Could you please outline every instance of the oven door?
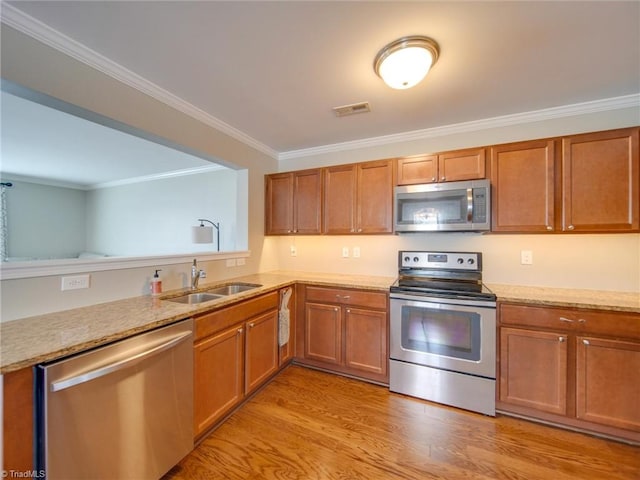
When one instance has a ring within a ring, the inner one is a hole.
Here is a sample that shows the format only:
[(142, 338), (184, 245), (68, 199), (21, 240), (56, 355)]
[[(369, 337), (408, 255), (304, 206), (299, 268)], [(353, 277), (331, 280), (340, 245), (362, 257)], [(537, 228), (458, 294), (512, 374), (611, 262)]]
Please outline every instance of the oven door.
[(390, 302), (390, 355), (392, 359), (447, 370), (495, 379), (496, 341), (496, 311), (494, 302), (474, 301), (424, 297), (418, 295), (392, 294)]

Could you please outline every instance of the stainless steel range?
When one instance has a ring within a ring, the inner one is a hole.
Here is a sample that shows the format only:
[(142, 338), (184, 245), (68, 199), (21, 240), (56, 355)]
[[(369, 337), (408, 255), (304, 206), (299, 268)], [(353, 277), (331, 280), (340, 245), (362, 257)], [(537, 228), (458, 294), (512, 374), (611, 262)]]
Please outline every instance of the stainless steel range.
[(482, 253), (472, 252), (399, 251), (399, 277), (390, 289), (390, 390), (396, 392), (485, 414), (495, 416), (496, 355), (496, 297), (482, 282)]

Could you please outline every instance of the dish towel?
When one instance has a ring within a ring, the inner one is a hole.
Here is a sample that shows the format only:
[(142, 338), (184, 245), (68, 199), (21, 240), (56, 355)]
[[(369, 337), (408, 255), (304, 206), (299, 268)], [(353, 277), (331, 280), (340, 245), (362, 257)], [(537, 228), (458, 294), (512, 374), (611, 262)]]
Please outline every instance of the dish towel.
[(292, 293), (292, 288), (290, 287), (281, 292), (279, 315), (279, 335), (278, 340), (280, 348), (289, 342), (290, 330), (290, 314), (288, 306)]

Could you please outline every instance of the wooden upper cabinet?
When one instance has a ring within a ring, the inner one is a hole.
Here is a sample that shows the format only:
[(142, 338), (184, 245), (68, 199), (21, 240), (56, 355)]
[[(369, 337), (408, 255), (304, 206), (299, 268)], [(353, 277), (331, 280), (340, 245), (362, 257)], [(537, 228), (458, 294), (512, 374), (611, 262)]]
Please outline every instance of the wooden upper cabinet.
[(492, 209), (492, 231), (505, 232), (539, 232), (554, 231), (554, 165), (554, 140), (540, 140), (495, 146), (490, 148), (491, 174), (491, 183), (493, 188)]
[(484, 148), (477, 149), (469, 149), (447, 152), (438, 155), (438, 181), (443, 182), (479, 179), (485, 178), (486, 164)]
[(485, 148), (475, 148), (428, 155), (422, 155), (402, 158), (398, 159), (398, 172), (397, 185), (403, 185), (481, 179), (486, 177)]
[(328, 234), (383, 233), (392, 233), (393, 223), (393, 165), (391, 160), (376, 161), (325, 168), (324, 199), (324, 232)]
[(571, 136), (562, 139), (562, 230), (572, 232), (599, 232), (640, 231), (640, 163), (638, 149), (638, 128), (631, 128)]
[(356, 206), (356, 193), (357, 175), (355, 165), (340, 165), (342, 166), (329, 167), (325, 169), (324, 188), (324, 232), (330, 234), (349, 234), (354, 233), (355, 225), (354, 213)]
[(391, 233), (393, 229), (393, 165), (391, 160), (382, 160), (384, 161), (368, 162), (357, 165), (357, 186), (356, 209), (356, 233)]
[(265, 234), (270, 235), (297, 234), (321, 234), (322, 222), (322, 169), (317, 169), (300, 171), (269, 175), (265, 176)]
[(423, 184), (436, 182), (438, 170), (438, 155), (419, 155), (417, 156), (407, 157), (398, 159), (397, 174), (397, 185)]

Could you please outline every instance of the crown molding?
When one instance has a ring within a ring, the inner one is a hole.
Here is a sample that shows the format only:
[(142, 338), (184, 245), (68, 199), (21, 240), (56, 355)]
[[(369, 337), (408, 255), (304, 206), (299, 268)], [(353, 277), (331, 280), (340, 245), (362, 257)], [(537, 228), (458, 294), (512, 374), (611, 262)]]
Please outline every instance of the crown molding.
[(237, 129), (214, 117), (193, 105), (98, 53), (32, 17), (11, 5), (2, 2), (0, 10), (0, 21), (48, 46), (69, 56), (151, 97), (203, 123), (212, 127), (249, 146), (275, 159), (279, 158), (278, 153), (274, 150)]
[(285, 160), (411, 141), (419, 140), (454, 134), (473, 132), (489, 129), (542, 121), (578, 115), (629, 108), (640, 108), (640, 94), (635, 94), (568, 105), (478, 120), (364, 139), (283, 152), (278, 152), (147, 80), (48, 26), (14, 7), (3, 2), (0, 9), (0, 20), (7, 25), (139, 91), (184, 113), (277, 160)]
[(477, 132), (482, 130), (543, 121), (579, 115), (630, 108), (640, 108), (640, 94), (628, 95), (544, 109), (448, 125), (359, 140), (339, 143), (304, 149), (283, 152), (279, 154), (278, 160), (286, 160), (336, 152), (379, 146), (396, 143), (419, 140), (461, 133)]

